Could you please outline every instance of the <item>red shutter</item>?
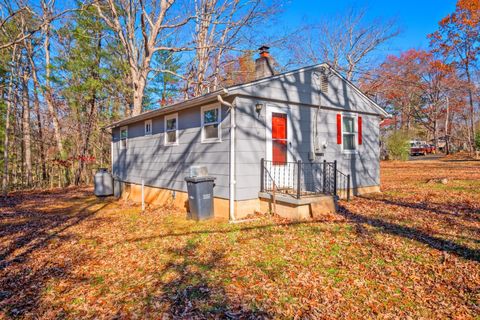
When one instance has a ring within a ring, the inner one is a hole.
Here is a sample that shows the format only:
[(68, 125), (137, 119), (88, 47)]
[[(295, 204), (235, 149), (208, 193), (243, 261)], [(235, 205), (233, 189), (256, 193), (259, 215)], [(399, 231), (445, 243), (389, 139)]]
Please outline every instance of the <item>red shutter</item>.
[(362, 143), (362, 118), (360, 115), (358, 118), (358, 144), (361, 145)]
[(337, 144), (342, 144), (342, 121), (341, 114), (337, 114)]

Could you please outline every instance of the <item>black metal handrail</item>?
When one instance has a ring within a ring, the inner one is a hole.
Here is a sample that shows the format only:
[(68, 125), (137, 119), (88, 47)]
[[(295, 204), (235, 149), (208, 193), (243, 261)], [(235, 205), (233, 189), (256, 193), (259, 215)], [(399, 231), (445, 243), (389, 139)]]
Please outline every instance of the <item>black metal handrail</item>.
[(296, 162), (273, 162), (262, 158), (261, 163), (261, 192), (271, 192), (274, 188), (277, 193), (288, 195), (299, 199), (303, 196), (312, 196), (321, 194), (325, 194), (350, 199), (350, 175), (345, 174), (338, 170), (336, 161), (330, 162), (325, 161), (304, 163), (300, 160)]
[(336, 190), (335, 195), (340, 198), (345, 199), (350, 200), (350, 193), (351, 189), (350, 180), (350, 176), (349, 174), (345, 174), (337, 169), (336, 172)]
[(271, 193), (273, 206), (272, 211), (272, 213), (276, 214), (276, 193), (278, 188), (276, 184), (274, 179), (271, 174), (265, 167), (263, 161), (262, 162), (262, 169), (261, 167), (262, 173), (262, 181), (261, 183), (262, 187), (261, 186), (262, 192), (265, 184), (264, 175), (270, 180), (266, 180), (269, 181), (271, 181), (272, 189), (272, 195)]

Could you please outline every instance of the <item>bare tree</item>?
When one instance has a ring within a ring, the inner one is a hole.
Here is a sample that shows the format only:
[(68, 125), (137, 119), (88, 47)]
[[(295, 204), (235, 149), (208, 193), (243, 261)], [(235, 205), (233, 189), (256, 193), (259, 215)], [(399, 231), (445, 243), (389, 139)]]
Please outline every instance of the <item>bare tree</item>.
[(478, 81), (475, 81), (475, 70), (479, 70), (478, 57), (480, 53), (480, 26), (479, 3), (478, 1), (458, 1), (455, 12), (448, 15), (439, 22), (439, 30), (427, 36), (431, 39), (431, 45), (434, 52), (442, 54), (449, 62), (455, 64), (462, 72), (462, 77), (466, 79), (467, 83), (469, 110), (470, 131), (468, 135), (470, 136), (469, 142), (471, 152), (475, 151), (475, 134), (476, 112), (475, 91), (478, 90)]
[[(244, 33), (252, 27), (261, 25), (262, 21), (265, 17), (269, 16), (276, 12), (274, 4), (269, 5), (263, 0), (251, 0), (247, 1), (235, 0), (198, 0), (195, 2), (196, 22), (194, 40), (196, 51), (190, 78), (192, 79), (193, 93), (195, 96), (203, 94), (208, 89), (217, 90), (220, 81), (219, 77), (225, 53), (233, 51), (242, 51), (242, 45), (250, 45), (241, 42), (245, 39)], [(251, 51), (251, 46), (246, 48)]]
[(30, 76), (26, 60), (23, 67), (22, 82), (22, 89), (23, 93), (22, 102), (22, 134), (24, 157), (24, 166), (26, 182), (27, 187), (32, 186), (32, 160), (31, 139), (30, 116), (30, 102), (28, 84)]
[[(0, 33), (6, 40), (0, 44), (0, 50), (11, 48), (14, 45), (23, 43), (26, 40), (30, 38), (37, 33), (44, 30), (46, 24), (49, 24), (53, 21), (61, 17), (67, 13), (73, 11), (72, 9), (67, 9), (55, 14), (51, 14), (47, 19), (40, 19), (41, 14), (36, 13), (30, 6), (26, 5), (21, 0), (16, 9), (12, 8), (12, 4), (6, 1), (5, 6), (7, 14), (5, 17), (0, 17)], [(37, 17), (36, 23), (32, 23), (28, 25), (28, 29), (24, 27), (20, 28), (15, 28), (11, 29), (6, 27), (11, 21), (17, 18), (17, 16), (28, 16)], [(44, 4), (52, 8), (55, 0), (50, 0), (47, 2), (42, 0), (42, 9)]]
[[(210, 52), (212, 48), (210, 45), (214, 40), (215, 33), (217, 24), (216, 23), (219, 15), (214, 16), (214, 11), (219, 0), (201, 0), (195, 2), (195, 7), (197, 15), (195, 33), (194, 37), (197, 48), (196, 50), (195, 59), (196, 68), (190, 69), (193, 73), (191, 76), (195, 78), (194, 89), (194, 96), (200, 95), (205, 86), (205, 78), (208, 67), (208, 63), (210, 62)], [(222, 7), (219, 11), (223, 9)]]
[[(396, 26), (395, 21), (383, 21), (379, 19), (369, 22), (365, 21), (366, 10), (360, 10), (350, 9), (349, 13), (305, 28), (307, 36), (300, 40), (295, 38), (295, 44), (291, 44), (290, 46), (294, 53), (295, 60), (301, 63), (315, 63), (326, 62), (332, 65), (336, 69), (345, 72), (347, 79), (352, 80), (359, 68), (363, 65), (368, 63), (368, 59), (373, 52), (392, 38), (399, 34), (399, 30)], [(297, 45), (302, 42), (304, 45)]]
[(53, 126), (55, 139), (58, 151), (61, 157), (63, 156), (63, 146), (60, 127), (57, 112), (54, 105), (53, 98), (53, 93), (51, 83), (51, 50), (50, 46), (51, 28), (51, 23), (53, 20), (53, 13), (55, 2), (55, 0), (42, 0), (43, 19), (45, 22), (42, 29), (44, 38), (43, 44), (45, 65), (45, 87), (44, 94), (51, 121)]
[(5, 37), (6, 41), (0, 45), (0, 50), (11, 48), (13, 46), (19, 44), (23, 42), (34, 34), (42, 29), (42, 24), (38, 24), (27, 29), (25, 28), (9, 28), (5, 27), (13, 20), (18, 16), (23, 17), (24, 14), (35, 14), (28, 6), (22, 6), (16, 10), (12, 8), (9, 4), (6, 8), (7, 16), (1, 19), (0, 24), (0, 30), (1, 34)]
[(37, 73), (37, 67), (34, 60), (34, 51), (32, 41), (32, 39), (27, 39), (29, 40), (24, 41), (26, 49), (26, 53), (30, 66), (31, 72), (31, 76), (33, 83), (33, 101), (34, 111), (36, 115), (36, 119), (38, 131), (38, 141), (39, 145), (40, 157), (42, 169), (42, 180), (45, 181), (47, 180), (47, 169), (46, 164), (45, 145), (43, 128), (42, 123), (42, 119), (40, 109), (40, 100), (38, 95), (41, 88)]
[[(100, 16), (105, 22), (117, 35), (124, 51), (127, 57), (131, 77), (133, 96), (133, 100), (132, 115), (139, 115), (142, 111), (142, 104), (146, 88), (148, 75), (152, 71), (151, 63), (154, 53), (161, 50), (166, 51), (176, 52), (188, 50), (189, 48), (185, 46), (173, 46), (162, 44), (162, 39), (165, 44), (166, 42), (167, 33), (170, 33), (188, 23), (192, 16), (187, 15), (168, 18), (167, 14), (171, 9), (176, 0), (162, 0), (158, 1), (152, 0), (148, 1), (142, 0), (105, 0), (107, 1), (96, 0), (94, 4)], [(137, 19), (140, 18), (139, 31)], [(159, 37), (162, 33), (165, 37)]]
[(10, 121), (10, 118), (12, 106), (12, 101), (14, 81), (14, 75), (16, 70), (17, 52), (17, 46), (18, 45), (14, 44), (12, 49), (10, 73), (8, 85), (6, 104), (6, 112), (4, 146), (4, 152), (3, 156), (4, 164), (2, 182), (2, 192), (5, 197), (8, 193), (9, 175), (9, 151), (8, 153), (9, 147)]

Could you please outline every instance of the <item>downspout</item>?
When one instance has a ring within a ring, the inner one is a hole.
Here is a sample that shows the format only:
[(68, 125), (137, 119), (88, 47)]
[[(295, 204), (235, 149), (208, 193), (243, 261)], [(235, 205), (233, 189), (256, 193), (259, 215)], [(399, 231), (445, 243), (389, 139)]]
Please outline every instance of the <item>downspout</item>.
[[(221, 95), (217, 95), (218, 101), (223, 105), (229, 107), (230, 115), (230, 150), (229, 173), (229, 216), (230, 222), (235, 222), (235, 214), (234, 210), (235, 198), (235, 186), (236, 182), (235, 175), (235, 133), (236, 129), (235, 118), (235, 108), (234, 104), (224, 101)], [(228, 92), (225, 88), (223, 93), (228, 94)]]
[(114, 171), (113, 173), (114, 167), (114, 156), (113, 151), (114, 153), (113, 140), (113, 136), (111, 136), (111, 140), (110, 142), (111, 146), (110, 147), (111, 155), (110, 159), (111, 161), (110, 163), (111, 167), (111, 171), (113, 177)]

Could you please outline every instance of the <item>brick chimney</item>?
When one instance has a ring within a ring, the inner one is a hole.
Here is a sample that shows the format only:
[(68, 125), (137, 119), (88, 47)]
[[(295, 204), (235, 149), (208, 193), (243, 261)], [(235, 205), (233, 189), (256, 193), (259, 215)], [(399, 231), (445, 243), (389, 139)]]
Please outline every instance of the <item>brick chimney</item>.
[(259, 79), (267, 77), (274, 75), (273, 64), (273, 60), (270, 56), (269, 51), (269, 47), (264, 45), (258, 49), (260, 54), (260, 57), (255, 60), (255, 65), (256, 79)]

